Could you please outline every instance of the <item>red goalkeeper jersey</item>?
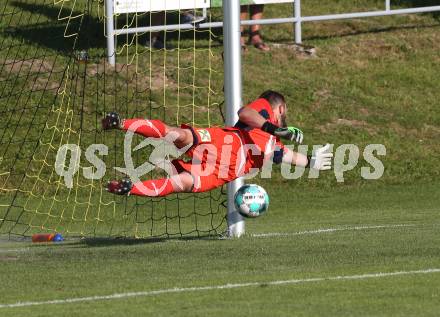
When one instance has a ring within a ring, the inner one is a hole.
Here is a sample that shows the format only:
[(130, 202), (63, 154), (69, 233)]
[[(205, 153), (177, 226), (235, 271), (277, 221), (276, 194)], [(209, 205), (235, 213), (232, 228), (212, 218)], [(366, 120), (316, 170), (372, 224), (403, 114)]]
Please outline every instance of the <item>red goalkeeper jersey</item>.
[[(276, 125), (278, 125), (277, 124), (272, 108), (270, 104), (267, 100), (263, 98), (260, 98), (245, 106), (238, 111), (238, 115), (244, 108), (250, 108), (256, 111), (267, 120), (272, 123)], [(235, 125), (235, 127), (246, 130), (250, 130), (251, 128), (247, 125), (244, 123), (240, 121), (238, 121)]]
[[(234, 127), (218, 128), (220, 127), (206, 128), (197, 128), (182, 124), (182, 128), (187, 128), (192, 131), (194, 138), (194, 145), (185, 153), (193, 160), (189, 161), (185, 161), (181, 159), (172, 161), (178, 172), (187, 171), (194, 177), (194, 192), (199, 192), (211, 190), (250, 172), (253, 167), (259, 169), (269, 160), (273, 160), (274, 163), (281, 163), (284, 151), (284, 145), (274, 136), (259, 129), (253, 129), (239, 122)], [(274, 116), (271, 106), (265, 99), (259, 99), (245, 107), (251, 107), (256, 110), (264, 117), (268, 120), (274, 123), (276, 122)]]
[[(252, 153), (248, 153), (248, 159), (253, 167), (261, 168), (265, 161), (272, 155), (273, 162), (278, 164), (281, 163), (284, 152), (284, 146), (281, 142), (280, 139), (265, 132), (260, 129), (252, 128), (240, 121), (238, 121), (235, 126), (235, 127), (240, 129), (244, 143), (250, 145), (254, 143), (263, 155), (253, 155)], [(268, 121), (276, 125), (277, 123), (270, 103), (265, 98), (260, 98), (240, 109), (238, 113), (240, 113), (244, 108), (248, 107), (255, 110)]]

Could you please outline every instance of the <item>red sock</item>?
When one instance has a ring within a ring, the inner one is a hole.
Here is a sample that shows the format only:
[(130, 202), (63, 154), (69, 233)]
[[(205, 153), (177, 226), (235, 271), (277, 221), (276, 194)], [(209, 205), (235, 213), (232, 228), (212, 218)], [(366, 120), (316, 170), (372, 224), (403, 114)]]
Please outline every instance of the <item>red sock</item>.
[(174, 192), (174, 189), (170, 179), (166, 178), (162, 179), (150, 180), (139, 183), (134, 184), (130, 192), (130, 194), (134, 195), (143, 196), (156, 197), (160, 197), (168, 195)]
[(122, 130), (129, 130), (146, 137), (152, 137), (157, 138), (164, 137), (166, 128), (163, 122), (159, 120), (134, 119), (133, 119), (123, 119), (123, 125)]

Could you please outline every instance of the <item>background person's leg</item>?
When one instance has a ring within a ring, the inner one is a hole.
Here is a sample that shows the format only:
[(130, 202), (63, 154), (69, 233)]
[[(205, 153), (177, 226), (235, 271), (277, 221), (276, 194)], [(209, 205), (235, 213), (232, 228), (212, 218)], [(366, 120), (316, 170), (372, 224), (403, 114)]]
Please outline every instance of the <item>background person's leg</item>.
[[(250, 41), (252, 45), (258, 49), (264, 51), (268, 51), (271, 49), (264, 43), (260, 33), (261, 27), (261, 26), (257, 24), (258, 25), (252, 25), (250, 29)], [(250, 5), (250, 15), (252, 20), (258, 20), (262, 19), (263, 15), (264, 5)]]
[[(156, 31), (157, 32), (151, 32), (148, 39), (146, 43), (146, 46), (150, 48), (172, 50), (174, 47), (168, 43), (166, 43), (165, 32), (164, 34), (165, 31), (160, 32)], [(166, 14), (165, 10), (161, 12), (155, 12), (151, 13), (151, 18), (150, 16), (151, 22), (151, 26), (161, 26), (165, 25)]]
[[(248, 33), (243, 30), (246, 29), (242, 26), (240, 27), (241, 35), (241, 47), (243, 52), (247, 51), (246, 44), (247, 34), (245, 33)], [(242, 20), (246, 20), (248, 16), (249, 8), (249, 6), (247, 5), (242, 5), (240, 8), (241, 11), (240, 15), (240, 19)]]

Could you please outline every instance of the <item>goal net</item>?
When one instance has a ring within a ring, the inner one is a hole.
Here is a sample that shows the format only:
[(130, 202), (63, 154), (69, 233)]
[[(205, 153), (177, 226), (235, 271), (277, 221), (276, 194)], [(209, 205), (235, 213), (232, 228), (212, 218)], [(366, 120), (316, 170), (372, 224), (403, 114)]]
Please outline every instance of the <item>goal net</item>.
[[(0, 6), (0, 234), (27, 236), (39, 232), (59, 232), (69, 236), (173, 237), (215, 235), (226, 231), (225, 196), (221, 189), (203, 194), (176, 194), (164, 198), (122, 197), (111, 195), (104, 190), (107, 180), (125, 177), (114, 167), (124, 167), (124, 133), (118, 131), (102, 132), (100, 119), (109, 111), (116, 111), (123, 117), (142, 117), (162, 120), (171, 126), (186, 123), (198, 126), (222, 125), (221, 109), (223, 98), (222, 46), (218, 34), (212, 29), (198, 29), (195, 25), (192, 29), (170, 30), (161, 33), (141, 32), (117, 36), (115, 49), (116, 65), (108, 64), (106, 16), (103, 0), (4, 0)], [(194, 10), (173, 9), (165, 12), (139, 12), (117, 13), (113, 15), (115, 29), (124, 29), (146, 27), (159, 23), (168, 25), (179, 24), (186, 13), (194, 14)], [(100, 175), (85, 155), (92, 144), (104, 144), (108, 150), (94, 153), (105, 164), (105, 175)], [(146, 161), (154, 147), (149, 146), (131, 153), (137, 167)], [(156, 178), (164, 173), (159, 167), (147, 173), (142, 179)], [(66, 143), (70, 146), (58, 167), (59, 151)], [(71, 181), (66, 180), (62, 171), (74, 171)], [(209, 10), (205, 20), (215, 20)], [(143, 140), (136, 137), (131, 148)], [(84, 176), (93, 173), (93, 178)]]

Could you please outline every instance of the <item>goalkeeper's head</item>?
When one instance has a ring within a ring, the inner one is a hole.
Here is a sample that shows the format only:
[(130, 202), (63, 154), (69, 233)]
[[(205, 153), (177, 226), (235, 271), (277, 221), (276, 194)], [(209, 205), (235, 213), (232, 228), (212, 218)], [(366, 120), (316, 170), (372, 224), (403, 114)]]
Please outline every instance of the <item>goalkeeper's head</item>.
[(267, 100), (270, 104), (272, 108), (276, 121), (277, 119), (278, 126), (283, 127), (287, 127), (286, 117), (287, 113), (287, 107), (284, 96), (276, 91), (268, 90), (261, 94), (259, 98), (263, 98)]

